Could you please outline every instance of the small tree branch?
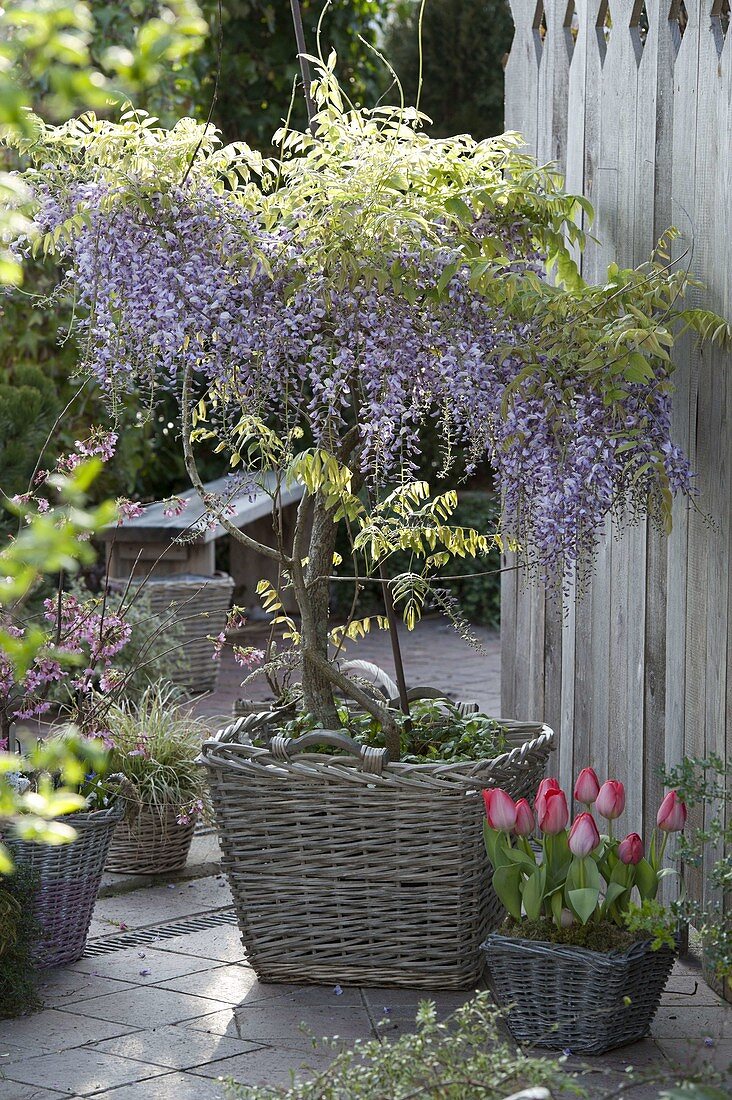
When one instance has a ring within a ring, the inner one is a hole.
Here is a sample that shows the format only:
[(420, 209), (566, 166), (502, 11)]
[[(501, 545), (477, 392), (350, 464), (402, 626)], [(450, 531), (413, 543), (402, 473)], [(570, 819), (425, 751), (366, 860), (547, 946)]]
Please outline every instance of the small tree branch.
[(222, 527), (236, 540), (251, 550), (264, 556), (286, 567), (291, 565), (290, 559), (277, 549), (253, 539), (231, 522), (228, 517), (214, 509), (209, 504), (205, 487), (200, 475), (190, 439), (192, 425), (191, 420), (190, 394), (191, 390), (191, 366), (187, 363), (184, 370), (181, 402), (182, 408), (182, 437), (185, 466), (192, 483), (205, 507), (211, 510)]

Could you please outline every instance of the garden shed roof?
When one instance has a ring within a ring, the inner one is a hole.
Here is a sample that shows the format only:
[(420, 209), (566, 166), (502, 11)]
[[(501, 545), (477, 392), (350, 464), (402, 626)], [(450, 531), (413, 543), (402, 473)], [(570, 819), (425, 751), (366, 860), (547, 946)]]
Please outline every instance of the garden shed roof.
[[(197, 492), (192, 488), (178, 495), (188, 504), (179, 515), (165, 515), (166, 502), (156, 502), (145, 507), (143, 515), (133, 519), (125, 520), (123, 524), (105, 529), (101, 536), (106, 541), (147, 543), (174, 539), (179, 536), (200, 530), (194, 541), (208, 543), (227, 533), (219, 523), (207, 527), (206, 510)], [(245, 479), (227, 475), (206, 483), (206, 492), (225, 500), (231, 509), (228, 519), (240, 529), (271, 513), (273, 505), (271, 496), (276, 486), (276, 474), (271, 472), (257, 475), (255, 487), (248, 487)], [(304, 492), (302, 485), (295, 483), (288, 487), (282, 485), (280, 493), (281, 508), (299, 502)]]

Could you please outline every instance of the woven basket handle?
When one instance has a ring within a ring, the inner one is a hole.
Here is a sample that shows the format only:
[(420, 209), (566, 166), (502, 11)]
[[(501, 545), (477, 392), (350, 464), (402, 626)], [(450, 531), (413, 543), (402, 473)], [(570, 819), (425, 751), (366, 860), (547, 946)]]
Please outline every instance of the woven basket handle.
[(360, 760), (363, 772), (380, 775), (389, 760), (387, 749), (360, 745), (344, 731), (317, 729), (293, 739), (280, 735), (273, 736), (269, 743), (269, 750), (275, 758), (286, 761), (293, 755), (309, 747), (321, 745), (328, 745), (348, 753)]

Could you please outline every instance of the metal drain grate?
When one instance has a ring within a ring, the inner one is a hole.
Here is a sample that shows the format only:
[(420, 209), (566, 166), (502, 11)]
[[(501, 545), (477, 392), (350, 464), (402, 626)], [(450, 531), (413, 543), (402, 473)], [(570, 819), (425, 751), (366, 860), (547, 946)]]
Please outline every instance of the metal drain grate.
[(160, 940), (176, 938), (191, 933), (228, 925), (235, 925), (237, 919), (233, 907), (228, 907), (209, 914), (137, 930), (131, 930), (96, 939), (88, 942), (83, 953), (83, 958), (96, 957), (133, 947), (148, 946)]

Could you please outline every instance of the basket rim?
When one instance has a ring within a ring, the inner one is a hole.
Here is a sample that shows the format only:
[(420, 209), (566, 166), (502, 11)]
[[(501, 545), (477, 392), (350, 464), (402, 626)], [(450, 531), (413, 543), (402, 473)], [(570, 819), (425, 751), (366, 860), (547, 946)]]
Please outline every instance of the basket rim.
[[(554, 943), (550, 941), (534, 940), (517, 936), (507, 936), (497, 932), (489, 934), (481, 948), (490, 957), (498, 949), (514, 950), (522, 954), (533, 954), (539, 956), (553, 956), (559, 961), (575, 961), (579, 958), (589, 961), (601, 960), (612, 965), (621, 965), (648, 956), (662, 958), (672, 949), (665, 945), (653, 952), (651, 939), (636, 940), (626, 948), (604, 952), (595, 950), (578, 945)], [(679, 942), (677, 936), (677, 944), (672, 954), (678, 954)]]
[(289, 774), (303, 768), (335, 774), (360, 774), (371, 782), (375, 780), (422, 779), (449, 780), (453, 778), (473, 782), (484, 773), (508, 767), (537, 750), (553, 751), (555, 741), (555, 731), (543, 722), (518, 722), (507, 720), (510, 732), (515, 736), (523, 730), (538, 733), (497, 756), (456, 762), (439, 761), (420, 763), (390, 761), (384, 764), (382, 773), (378, 776), (361, 773), (361, 761), (353, 757), (306, 752), (293, 755), (291, 759), (283, 760), (274, 757), (267, 748), (241, 742), (238, 738), (239, 733), (247, 730), (247, 716), (242, 716), (204, 741), (198, 760), (207, 767), (216, 767), (226, 763), (251, 766), (273, 774)]

